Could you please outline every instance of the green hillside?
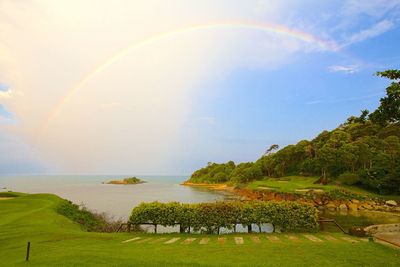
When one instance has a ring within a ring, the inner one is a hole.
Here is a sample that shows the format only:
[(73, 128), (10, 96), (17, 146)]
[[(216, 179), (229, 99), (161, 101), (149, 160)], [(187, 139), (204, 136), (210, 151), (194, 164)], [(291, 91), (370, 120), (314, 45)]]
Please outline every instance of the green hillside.
[(352, 116), (345, 122), (332, 131), (324, 131), (312, 140), (301, 140), (296, 144), (287, 146), (279, 150), (279, 146), (275, 144), (270, 146), (264, 155), (255, 162), (241, 163), (237, 165), (231, 161), (224, 164), (210, 163), (205, 167), (193, 173), (189, 181), (197, 183), (246, 183), (263, 179), (267, 177), (282, 177), (291, 175), (312, 176), (319, 176), (321, 184), (332, 183), (357, 186), (382, 194), (400, 194), (400, 70), (390, 70), (377, 73), (377, 75), (390, 79), (391, 83), (386, 90), (386, 96), (380, 99), (380, 106), (372, 113), (364, 109), (359, 117)]
[[(290, 238), (285, 234), (246, 234), (240, 233), (227, 235), (173, 234), (115, 233), (85, 232), (80, 225), (57, 213), (57, 208), (66, 201), (54, 195), (46, 194), (38, 194), (32, 195), (22, 194), (12, 199), (0, 198), (0, 266), (321, 266), (398, 266), (400, 253), (396, 250), (380, 244), (363, 240), (355, 237), (351, 237), (352, 242), (342, 233), (312, 233), (313, 237), (317, 238), (322, 241), (314, 242), (306, 238), (305, 234), (290, 234)], [(30, 261), (25, 263), (25, 254), (27, 241), (31, 241)], [(235, 237), (242, 238), (243, 243), (238, 245), (235, 241)], [(167, 241), (173, 239), (177, 241), (168, 245)], [(140, 241), (122, 242), (136, 238)], [(207, 244), (199, 243), (202, 239), (207, 240)], [(184, 243), (191, 239), (193, 243)], [(226, 239), (221, 242), (221, 237)]]

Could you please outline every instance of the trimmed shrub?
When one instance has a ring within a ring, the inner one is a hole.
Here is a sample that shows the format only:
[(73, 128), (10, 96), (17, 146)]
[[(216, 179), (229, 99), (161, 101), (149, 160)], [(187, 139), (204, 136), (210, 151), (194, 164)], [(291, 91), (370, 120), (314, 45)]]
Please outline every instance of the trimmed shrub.
[(313, 231), (317, 230), (317, 210), (311, 205), (294, 202), (264, 202), (260, 201), (242, 202), (234, 201), (232, 202), (223, 202), (192, 204), (182, 204), (177, 202), (165, 203), (154, 202), (150, 203), (142, 203), (133, 209), (130, 217), (129, 222), (135, 225), (150, 223), (155, 225), (160, 224), (164, 226), (170, 226), (181, 225), (181, 231), (190, 227), (195, 231), (211, 233), (219, 233), (220, 227), (231, 229), (237, 224), (248, 226), (252, 224), (257, 224), (260, 228), (262, 224), (269, 223), (279, 227), (284, 231)]

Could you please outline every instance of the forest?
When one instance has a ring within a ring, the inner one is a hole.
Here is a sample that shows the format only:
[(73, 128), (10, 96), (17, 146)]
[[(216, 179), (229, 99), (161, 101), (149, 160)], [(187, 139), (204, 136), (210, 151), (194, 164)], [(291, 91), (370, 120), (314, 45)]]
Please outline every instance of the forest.
[(230, 183), (235, 184), (246, 183), (256, 180), (260, 180), (266, 177), (282, 177), (291, 175), (318, 176), (318, 182), (325, 183), (333, 182), (361, 187), (382, 194), (400, 194), (400, 70), (386, 70), (375, 75), (389, 79), (391, 83), (386, 89), (386, 95), (380, 99), (380, 106), (374, 111), (362, 110), (360, 116), (352, 116), (336, 128), (330, 131), (324, 130), (312, 140), (302, 140), (295, 144), (281, 148), (276, 144), (271, 145), (264, 154), (257, 161), (237, 164), (232, 161), (222, 164), (210, 163), (205, 167), (194, 172), (188, 181), (196, 183)]

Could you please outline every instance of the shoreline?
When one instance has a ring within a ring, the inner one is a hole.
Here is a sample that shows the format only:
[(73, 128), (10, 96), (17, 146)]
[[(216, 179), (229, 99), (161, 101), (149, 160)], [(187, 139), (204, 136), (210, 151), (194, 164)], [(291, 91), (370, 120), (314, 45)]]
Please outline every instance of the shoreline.
[(388, 213), (400, 215), (400, 204), (394, 205), (388, 205), (388, 201), (380, 200), (375, 200), (368, 199), (364, 200), (348, 199), (333, 199), (327, 200), (323, 198), (320, 192), (313, 195), (314, 196), (310, 199), (305, 196), (291, 193), (271, 191), (259, 191), (248, 189), (242, 189), (236, 188), (227, 184), (219, 184), (195, 183), (186, 181), (180, 184), (186, 186), (205, 188), (209, 189), (213, 191), (225, 192), (236, 196), (243, 200), (280, 201), (294, 201), (308, 203), (319, 209), (331, 211), (353, 212), (358, 211), (368, 211)]

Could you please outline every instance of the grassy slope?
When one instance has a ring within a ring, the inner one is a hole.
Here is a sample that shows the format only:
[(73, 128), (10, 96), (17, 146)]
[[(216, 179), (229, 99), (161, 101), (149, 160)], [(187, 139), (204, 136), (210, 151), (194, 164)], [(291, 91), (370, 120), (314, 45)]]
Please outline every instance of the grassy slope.
[(246, 188), (254, 190), (266, 188), (270, 188), (275, 191), (281, 192), (294, 193), (296, 189), (307, 189), (312, 188), (317, 189), (321, 189), (325, 191), (329, 191), (335, 189), (342, 188), (354, 193), (387, 199), (400, 199), (400, 196), (389, 196), (379, 195), (362, 189), (358, 187), (352, 186), (339, 186), (332, 184), (325, 185), (319, 184), (312, 184), (319, 178), (317, 177), (288, 176), (290, 177), (283, 177), (279, 179), (273, 178), (267, 178), (263, 180), (257, 181), (252, 182), (247, 185)]
[[(287, 266), (359, 266), (400, 266), (400, 251), (379, 244), (360, 242), (353, 244), (344, 241), (316, 243), (306, 240), (302, 235), (298, 235), (301, 241), (297, 242), (289, 241), (281, 234), (282, 241), (278, 243), (273, 243), (265, 238), (266, 234), (258, 234), (262, 240), (261, 244), (255, 244), (250, 241), (250, 235), (239, 234), (245, 238), (245, 245), (235, 245), (232, 236), (228, 236), (227, 244), (221, 245), (217, 244), (215, 236), (211, 236), (211, 244), (203, 245), (196, 243), (189, 245), (183, 245), (178, 243), (170, 245), (160, 244), (140, 244), (130, 243), (122, 244), (121, 241), (131, 238), (136, 235), (146, 235), (154, 238), (178, 236), (182, 238), (188, 236), (176, 234), (160, 235), (126, 233), (114, 234), (81, 232), (80, 226), (57, 214), (53, 209), (61, 200), (53, 195), (39, 194), (37, 195), (27, 195), (8, 200), (0, 200), (0, 266), (28, 265), (33, 266), (202, 266), (272, 266), (280, 265)], [(24, 262), (26, 241), (32, 241), (31, 260), (28, 264)]]

